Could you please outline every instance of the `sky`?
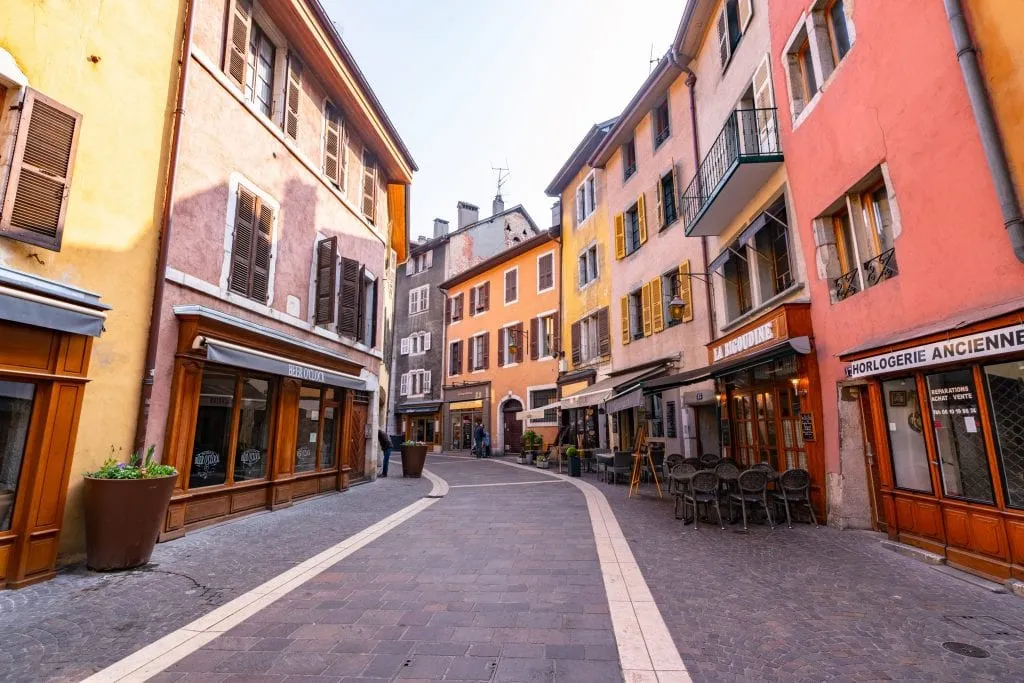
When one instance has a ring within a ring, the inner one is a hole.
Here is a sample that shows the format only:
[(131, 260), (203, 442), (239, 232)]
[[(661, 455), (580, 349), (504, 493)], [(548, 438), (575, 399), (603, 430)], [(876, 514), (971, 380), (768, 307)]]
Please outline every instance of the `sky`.
[(651, 54), (657, 59), (669, 48), (686, 0), (321, 0), (420, 168), (413, 179), (410, 238), (432, 234), (435, 216), (456, 223), (456, 203), (462, 199), (480, 207), (481, 219), (490, 215), (498, 180), (492, 165), (511, 169), (502, 192), (506, 208), (522, 202), (541, 229), (551, 226), (551, 199), (543, 191), (593, 123), (617, 116), (649, 74)]

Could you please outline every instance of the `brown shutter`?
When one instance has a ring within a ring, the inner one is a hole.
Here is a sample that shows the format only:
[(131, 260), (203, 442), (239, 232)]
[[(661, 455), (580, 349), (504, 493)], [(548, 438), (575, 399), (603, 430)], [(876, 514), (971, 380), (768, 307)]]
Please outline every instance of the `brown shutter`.
[(512, 278), (511, 281), (511, 300), (515, 302), (518, 298), (518, 269), (511, 271)]
[(331, 104), (327, 104), (325, 114), (325, 137), (323, 169), (326, 176), (333, 182), (343, 189), (340, 184), (341, 154), (341, 129), (340, 118), (336, 109)]
[(317, 272), (315, 306), (315, 325), (325, 325), (335, 322), (335, 301), (337, 285), (336, 278), (337, 246), (337, 237), (333, 236), (317, 243)]
[(517, 344), (516, 357), (515, 361), (518, 363), (523, 363), (524, 353), (523, 345), (521, 342), (523, 335), (523, 327), (522, 323), (515, 324), (516, 338), (520, 340), (520, 344)]
[(530, 320), (531, 327), (529, 335), (530, 353), (530, 360), (537, 360), (539, 356), (539, 351), (540, 319), (535, 317)]
[(469, 290), (469, 307), (470, 315), (475, 314), (477, 309), (477, 291), (475, 287)]
[(379, 288), (380, 279), (376, 279), (371, 283), (372, 293), (370, 299), (371, 307), (367, 314), (371, 316), (370, 334), (366, 342), (371, 348), (375, 348), (377, 343), (377, 312)]
[(547, 289), (553, 286), (553, 256), (549, 255), (541, 256), (540, 263), (538, 289)]
[(599, 355), (604, 356), (610, 355), (611, 350), (610, 333), (609, 310), (607, 306), (598, 311), (597, 315), (598, 333), (598, 347)]
[(367, 313), (366, 308), (365, 283), (365, 266), (360, 266), (358, 276), (358, 283), (356, 305), (357, 314), (356, 331), (355, 338), (360, 341), (363, 341), (363, 333)]
[(557, 310), (552, 316), (553, 319), (552, 324), (552, 331), (551, 349), (553, 357), (557, 357), (561, 349), (561, 340), (560, 315)]
[(362, 157), (363, 167), (362, 204), (362, 211), (365, 218), (372, 224), (376, 224), (376, 162), (374, 156), (368, 150), (364, 149)]
[(464, 299), (462, 294), (459, 294), (456, 300), (456, 308), (457, 320), (461, 320), (463, 317), (463, 305)]
[(497, 332), (497, 345), (496, 349), (497, 353), (497, 365), (500, 367), (505, 365), (505, 355), (506, 341), (505, 343), (506, 332), (505, 328), (499, 328)]
[(6, 191), (3, 195), (2, 213), (0, 217), (0, 232), (11, 238), (56, 251), (60, 250), (71, 184), (72, 172), (82, 118), (80, 114), (30, 88), (25, 93)]
[(459, 341), (456, 345), (456, 362), (459, 374), (461, 374), (463, 370), (463, 360), (464, 356), (463, 351), (463, 342)]
[(274, 218), (274, 212), (272, 208), (258, 201), (257, 228), (254, 235), (254, 241), (252, 267), (252, 283), (251, 298), (265, 304), (268, 298), (269, 284), (269, 275), (273, 234)]
[(257, 203), (255, 194), (240, 185), (238, 189), (235, 217), (235, 223), (233, 240), (231, 252), (231, 266), (229, 278), (229, 289), (234, 292), (246, 296), (250, 295), (251, 267), (254, 246)]
[(447, 323), (452, 323), (452, 302), (451, 298), (446, 298), (445, 303), (445, 319)]
[(299, 106), (303, 68), (301, 62), (296, 55), (290, 52), (288, 56), (288, 72), (286, 93), (285, 128), (287, 135), (293, 139), (297, 139), (297, 130), (299, 115)]
[(482, 336), (482, 363), (481, 365), (482, 369), (489, 369), (489, 332), (484, 332)]
[(481, 310), (485, 311), (489, 310), (489, 281), (484, 283), (480, 291), (481, 299), (479, 303)]
[(358, 330), (358, 299), (360, 264), (353, 259), (341, 258), (341, 283), (339, 297), (339, 309), (338, 332), (343, 335), (356, 338)]
[(249, 42), (249, 35), (251, 28), (251, 0), (229, 0), (227, 21), (228, 25), (226, 33), (224, 62), (223, 67), (228, 78), (239, 88), (243, 88), (245, 81), (247, 65), (247, 53)]
[(581, 323), (578, 321), (571, 325), (571, 357), (573, 365), (578, 366), (581, 362)]

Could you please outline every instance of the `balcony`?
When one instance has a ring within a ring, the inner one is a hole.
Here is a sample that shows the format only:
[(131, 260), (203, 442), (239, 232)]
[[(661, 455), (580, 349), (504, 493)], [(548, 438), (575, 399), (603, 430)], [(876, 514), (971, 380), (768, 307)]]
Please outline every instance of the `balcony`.
[(742, 109), (732, 112), (690, 183), (680, 196), (680, 212), (687, 236), (719, 236), (784, 161), (779, 141), (776, 108), (764, 109)]

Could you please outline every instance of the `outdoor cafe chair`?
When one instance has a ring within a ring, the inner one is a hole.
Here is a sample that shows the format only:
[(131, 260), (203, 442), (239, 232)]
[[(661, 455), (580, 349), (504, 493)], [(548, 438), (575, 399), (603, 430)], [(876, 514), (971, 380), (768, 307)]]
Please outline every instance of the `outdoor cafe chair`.
[(677, 465), (682, 463), (683, 459), (681, 455), (677, 454), (671, 454), (666, 457), (662, 464), (662, 477), (666, 482), (670, 481), (670, 476), (674, 467)]
[(763, 469), (755, 467), (740, 473), (737, 482), (737, 491), (729, 495), (730, 511), (734, 502), (739, 502), (741, 506), (744, 530), (748, 530), (747, 521), (747, 504), (755, 505), (759, 503), (763, 506), (770, 528), (775, 529), (767, 501), (767, 490), (768, 476)]
[(700, 458), (696, 457), (688, 457), (683, 460), (683, 464), (687, 464), (693, 466), (697, 470), (701, 469), (701, 465)]
[(752, 465), (750, 469), (758, 469), (764, 471), (767, 476), (769, 481), (773, 481), (778, 478), (778, 474), (769, 462), (759, 462)]
[(721, 460), (719, 455), (712, 453), (705, 453), (700, 458), (700, 465), (701, 469), (714, 469)]
[(736, 483), (740, 474), (739, 468), (732, 460), (724, 460), (715, 467), (714, 471), (718, 476), (727, 494), (733, 492), (736, 487)]
[(792, 528), (790, 508), (790, 503), (807, 505), (812, 521), (817, 529), (818, 525), (810, 496), (810, 482), (809, 473), (803, 469), (791, 469), (783, 472), (778, 481), (778, 491), (774, 494), (776, 502), (781, 502), (785, 508), (788, 528)]
[(678, 463), (671, 468), (666, 479), (668, 492), (670, 495), (674, 491), (679, 492), (685, 487), (691, 475), (697, 472), (697, 468), (690, 464), (686, 463)]
[(617, 478), (619, 474), (630, 475), (632, 471), (633, 455), (631, 451), (615, 451), (613, 454), (613, 460), (611, 466), (606, 468), (606, 483), (608, 479), (608, 475), (611, 475), (612, 483), (617, 483)]
[(683, 517), (679, 517), (677, 510), (677, 518), (681, 519), (685, 517), (687, 507), (692, 506), (693, 510), (694, 529), (698, 529), (699, 505), (703, 503), (706, 510), (712, 505), (714, 505), (720, 526), (724, 530), (724, 521), (721, 514), (719, 489), (720, 483), (717, 475), (711, 471), (703, 470), (693, 474), (689, 486), (682, 492), (682, 507)]
[[(664, 449), (659, 450), (655, 450), (650, 453), (651, 461), (655, 472), (660, 471), (663, 473), (663, 468), (665, 456)], [(646, 480), (652, 473), (645, 466), (642, 470)]]

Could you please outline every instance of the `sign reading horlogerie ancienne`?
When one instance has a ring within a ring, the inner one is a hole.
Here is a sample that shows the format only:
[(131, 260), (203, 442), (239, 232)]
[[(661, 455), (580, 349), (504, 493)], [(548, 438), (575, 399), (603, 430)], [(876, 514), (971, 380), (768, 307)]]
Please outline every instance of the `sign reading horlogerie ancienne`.
[(965, 361), (1019, 351), (1024, 353), (1024, 323), (988, 331), (872, 356), (849, 363), (846, 368), (847, 378), (857, 378), (934, 365)]

